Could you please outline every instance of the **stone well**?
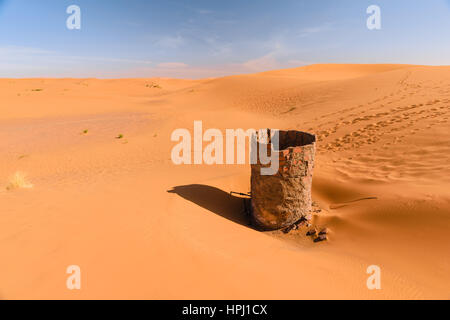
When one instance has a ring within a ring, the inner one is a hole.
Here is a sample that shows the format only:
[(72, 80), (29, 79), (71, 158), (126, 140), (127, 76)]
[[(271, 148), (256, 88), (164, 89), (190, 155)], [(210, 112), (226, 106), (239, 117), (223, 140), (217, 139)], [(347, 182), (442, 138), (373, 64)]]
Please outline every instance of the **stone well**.
[(279, 148), (271, 152), (276, 152), (279, 163), (279, 171), (274, 175), (261, 175), (261, 168), (266, 166), (260, 163), (252, 164), (251, 169), (251, 213), (253, 221), (258, 227), (267, 230), (274, 230), (283, 228), (289, 226), (303, 218), (307, 219), (312, 207), (311, 190), (314, 164), (316, 135), (298, 131), (279, 131)]

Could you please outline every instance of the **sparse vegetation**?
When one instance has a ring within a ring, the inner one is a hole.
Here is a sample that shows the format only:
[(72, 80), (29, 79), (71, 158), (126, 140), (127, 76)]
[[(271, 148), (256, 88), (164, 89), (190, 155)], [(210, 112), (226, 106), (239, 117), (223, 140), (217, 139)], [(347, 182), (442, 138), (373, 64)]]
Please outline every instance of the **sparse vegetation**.
[(119, 134), (117, 137), (116, 135), (116, 139), (123, 139), (124, 138), (123, 134)]
[(287, 111), (282, 113), (282, 114), (286, 114), (296, 110), (298, 108), (294, 107), (292, 107)]
[(6, 186), (6, 190), (10, 191), (16, 189), (27, 188), (31, 188), (34, 186), (28, 181), (26, 173), (21, 172), (17, 172), (12, 176), (11, 176), (9, 180), (9, 184)]
[(30, 91), (35, 92), (39, 92), (44, 90), (45, 89), (38, 88), (37, 89), (33, 89)]
[(82, 131), (82, 134), (86, 135), (86, 133), (87, 135), (89, 131), (90, 130), (86, 129)]
[(153, 83), (149, 84), (146, 84), (146, 87), (150, 88), (154, 88), (161, 89), (163, 88), (158, 84)]

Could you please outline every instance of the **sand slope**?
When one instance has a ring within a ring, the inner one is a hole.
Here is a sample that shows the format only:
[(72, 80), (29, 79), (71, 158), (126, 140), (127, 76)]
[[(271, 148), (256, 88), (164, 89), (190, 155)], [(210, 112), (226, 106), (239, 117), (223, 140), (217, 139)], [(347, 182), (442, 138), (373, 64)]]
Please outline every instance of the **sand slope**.
[[(87, 79), (1, 79), (0, 87), (0, 298), (77, 298), (310, 299), (320, 298), (407, 299), (450, 298), (450, 235), (450, 131), (450, 68), (401, 65), (314, 65), (301, 68), (206, 80), (140, 79), (105, 80)], [(305, 234), (306, 228), (286, 235), (280, 232), (260, 233), (247, 226), (241, 199), (229, 196), (228, 191), (249, 191), (249, 165), (221, 166), (174, 166), (170, 159), (172, 130), (179, 128), (193, 128), (193, 120), (202, 120), (204, 128), (273, 128), (306, 130), (317, 134), (319, 139), (312, 197), (322, 211), (313, 216), (316, 227), (327, 226), (331, 231), (329, 243), (314, 244)], [(82, 291), (69, 291), (66, 287), (66, 267), (75, 264), (82, 269)], [(382, 269), (382, 291), (369, 291), (366, 286), (366, 268), (376, 264)], [(15, 172), (24, 172), (33, 187), (5, 190)]]

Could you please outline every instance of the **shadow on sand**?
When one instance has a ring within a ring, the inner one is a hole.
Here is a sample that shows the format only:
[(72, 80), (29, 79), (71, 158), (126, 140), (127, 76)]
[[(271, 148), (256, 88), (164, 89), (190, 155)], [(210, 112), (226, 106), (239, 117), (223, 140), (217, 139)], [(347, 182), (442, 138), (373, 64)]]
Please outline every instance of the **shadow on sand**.
[(244, 208), (244, 199), (242, 198), (231, 195), (217, 188), (205, 185), (193, 184), (194, 185), (177, 186), (167, 192), (174, 193), (185, 199), (194, 203), (220, 216), (239, 224), (250, 227), (250, 219), (246, 214)]

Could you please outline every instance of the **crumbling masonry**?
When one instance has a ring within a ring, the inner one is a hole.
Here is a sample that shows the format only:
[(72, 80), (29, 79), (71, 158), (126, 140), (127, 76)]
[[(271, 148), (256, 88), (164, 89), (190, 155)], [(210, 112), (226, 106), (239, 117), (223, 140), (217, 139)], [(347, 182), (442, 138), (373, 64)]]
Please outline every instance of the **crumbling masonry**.
[(311, 209), (311, 190), (314, 164), (316, 135), (298, 131), (279, 131), (279, 150), (272, 151), (278, 153), (279, 165), (279, 171), (274, 175), (261, 175), (261, 167), (265, 167), (259, 161), (251, 166), (251, 211), (253, 222), (259, 227), (266, 230), (274, 230), (283, 228), (289, 226), (302, 219), (307, 219)]

